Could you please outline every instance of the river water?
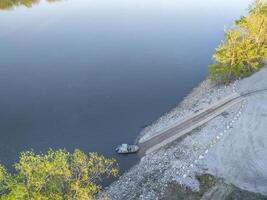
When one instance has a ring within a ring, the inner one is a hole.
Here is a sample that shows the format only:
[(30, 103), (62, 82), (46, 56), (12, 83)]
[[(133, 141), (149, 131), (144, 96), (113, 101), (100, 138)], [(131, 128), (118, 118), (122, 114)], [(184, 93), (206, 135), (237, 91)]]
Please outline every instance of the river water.
[(19, 5), (0, 10), (0, 162), (10, 167), (12, 163), (18, 159), (19, 152), (32, 149), (37, 152), (45, 151), (49, 148), (65, 148), (71, 151), (76, 148), (86, 151), (95, 151), (110, 157), (118, 159), (122, 172), (130, 168), (138, 159), (135, 155), (119, 156), (113, 151), (116, 145), (125, 142), (132, 143), (141, 129), (172, 108), (200, 82), (207, 74), (207, 65), (212, 62), (211, 56), (214, 49), (223, 38), (224, 28), (230, 26), (234, 20), (245, 14), (250, 0), (99, 0), (67, 0), (50, 3), (42, 1), (29, 7)]

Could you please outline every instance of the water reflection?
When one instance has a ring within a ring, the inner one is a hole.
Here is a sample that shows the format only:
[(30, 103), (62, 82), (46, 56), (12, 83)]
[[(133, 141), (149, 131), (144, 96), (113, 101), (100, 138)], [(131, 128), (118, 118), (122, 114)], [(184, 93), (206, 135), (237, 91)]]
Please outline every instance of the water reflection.
[[(0, 0), (0, 9), (4, 10), (13, 8), (13, 7), (17, 6), (21, 6), (30, 7), (34, 5), (35, 4), (41, 3), (40, 2), (40, 0)], [(55, 2), (60, 0), (45, 0), (50, 3)]]
[[(46, 151), (48, 147), (56, 149), (65, 148), (71, 151), (76, 148), (88, 152), (95, 151), (108, 157), (115, 157), (119, 162), (121, 172), (129, 169), (138, 159), (133, 156), (119, 156), (115, 154), (114, 148), (117, 144), (126, 143), (132, 143), (143, 125), (148, 124), (168, 110), (184, 97), (206, 75), (206, 66), (211, 62), (210, 58), (214, 49), (223, 37), (223, 27), (238, 18), (248, 5), (248, 0), (234, 0), (230, 1), (220, 0), (192, 0), (84, 0), (62, 1), (49, 6), (47, 0), (0, 0), (2, 8), (3, 1), (11, 3), (9, 8), (16, 8), (11, 12), (0, 11), (0, 89), (1, 93), (0, 104), (0, 162), (8, 166), (17, 160), (19, 152), (32, 149), (37, 152)], [(33, 6), (33, 9), (22, 9), (26, 6)]]

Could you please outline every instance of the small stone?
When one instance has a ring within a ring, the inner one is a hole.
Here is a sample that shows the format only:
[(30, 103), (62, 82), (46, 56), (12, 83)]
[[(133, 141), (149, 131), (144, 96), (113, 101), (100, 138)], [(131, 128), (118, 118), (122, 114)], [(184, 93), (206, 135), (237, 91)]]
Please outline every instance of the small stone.
[(220, 133), (220, 136), (223, 136), (223, 133)]
[(203, 154), (202, 156), (201, 154), (199, 157), (200, 160), (204, 158)]
[(193, 164), (190, 164), (190, 167), (193, 167)]
[(186, 178), (188, 176), (185, 174), (184, 173), (183, 178)]
[(208, 149), (204, 152), (207, 154), (208, 153)]
[(218, 136), (216, 136), (216, 139), (219, 140), (221, 138)]
[(193, 162), (197, 163), (199, 161), (196, 160)]

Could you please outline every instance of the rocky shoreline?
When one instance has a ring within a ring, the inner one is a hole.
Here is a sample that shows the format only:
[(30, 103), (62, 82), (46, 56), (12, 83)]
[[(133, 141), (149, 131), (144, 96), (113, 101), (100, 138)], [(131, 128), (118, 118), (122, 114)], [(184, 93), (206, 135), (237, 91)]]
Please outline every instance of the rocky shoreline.
[[(224, 138), (229, 136), (235, 123), (239, 121), (246, 104), (246, 100), (237, 104), (201, 127), (196, 129), (186, 136), (177, 140), (153, 153), (147, 155), (141, 158), (140, 162), (127, 172), (123, 174), (120, 178), (103, 191), (100, 196), (104, 195), (116, 200), (130, 199), (166, 199), (166, 196), (169, 192), (170, 184), (176, 184), (184, 188), (189, 188), (191, 192), (196, 192), (200, 190), (200, 183), (196, 177), (202, 174), (209, 173), (208, 169), (205, 162), (203, 162), (208, 154), (213, 151), (214, 146)], [(176, 107), (158, 119), (156, 122), (142, 130), (138, 139), (140, 141), (144, 140), (154, 135), (182, 119), (204, 108), (222, 98), (236, 91), (239, 83), (236, 82), (227, 86), (220, 86), (211, 84), (205, 79)]]

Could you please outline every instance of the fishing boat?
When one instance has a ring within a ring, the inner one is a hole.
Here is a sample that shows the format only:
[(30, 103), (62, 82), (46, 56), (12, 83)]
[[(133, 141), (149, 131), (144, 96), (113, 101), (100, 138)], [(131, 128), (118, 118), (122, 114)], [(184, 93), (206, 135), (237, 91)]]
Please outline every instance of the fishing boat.
[(115, 149), (118, 154), (126, 154), (135, 153), (139, 150), (139, 146), (137, 145), (122, 144), (116, 147), (118, 148)]

